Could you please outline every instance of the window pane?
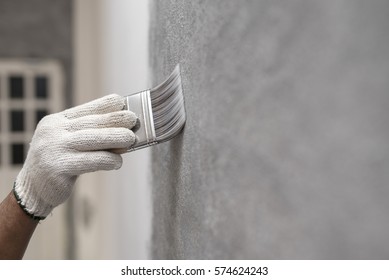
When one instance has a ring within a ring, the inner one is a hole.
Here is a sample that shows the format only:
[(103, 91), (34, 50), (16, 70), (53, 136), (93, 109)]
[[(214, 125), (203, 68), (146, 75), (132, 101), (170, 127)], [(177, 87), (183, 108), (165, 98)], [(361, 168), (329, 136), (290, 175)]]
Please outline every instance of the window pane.
[(44, 116), (48, 115), (48, 111), (46, 110), (40, 110), (42, 109), (36, 111), (36, 126), (39, 122)]
[(24, 96), (24, 80), (22, 76), (11, 76), (9, 79), (9, 94), (10, 98), (23, 98)]
[(11, 131), (13, 132), (17, 132), (24, 131), (24, 112), (21, 110), (11, 110), (10, 113), (10, 123)]
[(37, 76), (35, 79), (35, 92), (36, 98), (42, 99), (46, 99), (48, 96), (48, 90), (47, 81), (47, 77), (43, 76)]
[(11, 145), (11, 164), (15, 165), (18, 164), (23, 164), (24, 158), (24, 144), (20, 143), (14, 143), (12, 144)]

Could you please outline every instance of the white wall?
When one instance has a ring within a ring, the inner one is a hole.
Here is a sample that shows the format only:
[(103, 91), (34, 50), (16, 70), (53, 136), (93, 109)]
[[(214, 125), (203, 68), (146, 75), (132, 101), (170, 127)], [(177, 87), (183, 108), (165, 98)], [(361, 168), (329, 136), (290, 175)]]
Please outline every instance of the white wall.
[[(122, 0), (75, 0), (75, 49), (76, 55), (75, 66), (75, 102), (79, 104), (106, 94), (113, 93), (127, 95), (150, 87), (148, 76), (148, 28), (149, 14), (148, 1)], [(123, 155), (123, 166), (119, 171), (101, 172), (80, 176), (74, 198), (76, 208), (74, 224), (76, 233), (75, 248), (75, 257), (83, 259), (145, 259), (149, 257), (149, 243), (151, 231), (151, 194), (148, 177), (150, 170), (150, 153), (148, 149)]]

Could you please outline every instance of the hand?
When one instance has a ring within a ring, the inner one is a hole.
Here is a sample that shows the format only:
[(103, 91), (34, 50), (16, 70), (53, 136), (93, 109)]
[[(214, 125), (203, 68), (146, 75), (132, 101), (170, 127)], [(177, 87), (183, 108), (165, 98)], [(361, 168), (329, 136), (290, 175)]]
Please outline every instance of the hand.
[(135, 134), (130, 130), (136, 124), (137, 118), (134, 113), (124, 109), (124, 97), (112, 94), (85, 104), (54, 114), (44, 117), (39, 123), (34, 134), (27, 157), (22, 169), (16, 179), (14, 187), (14, 194), (22, 208), (32, 217), (36, 219), (43, 219), (57, 206), (67, 200), (71, 193), (77, 178), (80, 174), (102, 170), (111, 170), (120, 168), (122, 164), (122, 158), (118, 151), (124, 151), (135, 143)]

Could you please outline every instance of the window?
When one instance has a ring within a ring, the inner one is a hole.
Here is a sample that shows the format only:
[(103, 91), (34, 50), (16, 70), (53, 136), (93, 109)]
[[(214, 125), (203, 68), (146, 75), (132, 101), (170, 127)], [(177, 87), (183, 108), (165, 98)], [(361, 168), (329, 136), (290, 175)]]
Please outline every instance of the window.
[(35, 94), (36, 98), (44, 99), (48, 97), (48, 87), (47, 83), (48, 81), (46, 76), (36, 76), (35, 79)]
[(48, 110), (46, 110), (40, 109), (36, 111), (35, 120), (36, 118), (36, 125), (38, 124), (41, 119), (45, 116), (49, 114)]
[(9, 118), (10, 120), (10, 130), (11, 132), (15, 132), (24, 131), (25, 127), (24, 122), (24, 111), (20, 110), (12, 110), (11, 109)]
[(11, 154), (10, 163), (14, 165), (23, 164), (24, 160), (25, 152), (23, 143), (12, 143), (10, 148), (11, 150)]
[(23, 76), (18, 75), (16, 76), (10, 76), (9, 79), (9, 94), (10, 98), (23, 98), (24, 96), (24, 81)]
[(63, 75), (62, 70), (58, 62), (51, 60), (0, 59), (0, 175), (13, 170), (19, 171), (21, 166), (24, 162), (31, 139), (37, 124), (43, 117), (51, 112), (57, 112), (63, 110)]

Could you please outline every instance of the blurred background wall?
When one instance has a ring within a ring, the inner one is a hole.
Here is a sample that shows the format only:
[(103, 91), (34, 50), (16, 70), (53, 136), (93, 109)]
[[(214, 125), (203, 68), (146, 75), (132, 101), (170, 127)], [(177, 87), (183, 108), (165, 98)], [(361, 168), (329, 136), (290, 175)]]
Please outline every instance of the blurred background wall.
[(35, 0), (31, 1), (15, 0), (0, 0), (0, 35), (1, 39), (0, 50), (0, 58), (27, 58), (54, 59), (59, 60), (64, 70), (66, 79), (65, 86), (65, 105), (71, 104), (72, 96), (71, 92), (72, 84), (73, 48), (73, 1), (68, 1), (56, 0), (52, 1), (48, 0)]
[(388, 258), (389, 214), (389, 109), (389, 2), (384, 0), (284, 1), (152, 1), (150, 55), (154, 83), (162, 80), (177, 63), (181, 64), (187, 119), (184, 133), (169, 143), (159, 145), (153, 149), (153, 223), (152, 258), (211, 259), (305, 259), (318, 258), (331, 259), (360, 258), (373, 259)]
[[(72, 253), (75, 258), (88, 259), (92, 258), (113, 259), (144, 259), (149, 257), (149, 251), (151, 231), (151, 202), (149, 173), (150, 169), (150, 150), (143, 150), (123, 155), (123, 167), (119, 171), (93, 173), (81, 176), (75, 193), (74, 216), (75, 239)], [(137, 92), (150, 87), (148, 75), (148, 46), (149, 14), (148, 1), (124, 0), (80, 0), (75, 2), (75, 80), (76, 84), (75, 93), (76, 103), (80, 103), (111, 93), (126, 95)]]
[[(31, 105), (30, 99), (10, 100), (8, 91), (11, 75), (31, 77), (32, 73), (42, 71), (42, 65), (53, 62), (61, 75), (62, 83), (57, 83), (61, 90), (49, 91), (49, 95), (59, 97), (56, 106), (49, 108), (50, 113), (83, 103), (110, 93), (125, 95), (142, 90), (150, 86), (148, 75), (148, 28), (149, 16), (148, 1), (116, 0), (33, 0), (29, 1), (15, 0), (0, 0), (0, 136), (0, 200), (10, 192), (14, 180), (22, 165), (18, 163), (9, 167), (12, 158), (8, 159), (9, 147), (2, 142), (8, 139), (12, 125), (10, 113), (14, 105), (20, 110), (26, 110), (23, 122), (27, 122)], [(149, 240), (151, 229), (151, 204), (148, 178), (149, 164), (149, 150), (124, 155), (124, 163), (121, 170), (113, 172), (98, 172), (80, 177), (72, 197), (68, 202), (54, 210), (52, 215), (39, 225), (26, 252), (25, 259), (141, 259), (148, 258)], [(26, 151), (34, 128), (22, 133)], [(26, 95), (33, 95), (30, 80), (25, 78)], [(11, 132), (18, 138), (22, 132)]]
[[(17, 138), (25, 131), (11, 131), (11, 118), (8, 118), (13, 108), (24, 112), (24, 119), (20, 120), (23, 130), (27, 130), (27, 125), (29, 114), (28, 109), (32, 100), (26, 100), (27, 92), (23, 93), (24, 97), (20, 101), (10, 98), (8, 82), (11, 74), (23, 78), (24, 89), (29, 88), (26, 77), (33, 68), (50, 61), (54, 62), (58, 67), (63, 84), (60, 91), (49, 91), (48, 95), (60, 95), (56, 107), (47, 108), (52, 111), (64, 108), (72, 103), (73, 71), (73, 6), (72, 1), (66, 1), (36, 0), (32, 1), (14, 0), (0, 0), (0, 57), (2, 70), (0, 76), (1, 91), (0, 95), (1, 109), (1, 152), (2, 158), (0, 166), (1, 181), (0, 186), (1, 201), (10, 191), (14, 180), (22, 165), (20, 161), (16, 163), (9, 157), (5, 156), (10, 148), (11, 143), (6, 143), (7, 135)], [(55, 219), (48, 219), (37, 229), (25, 258), (66, 258), (69, 242), (67, 236), (71, 236), (72, 232), (66, 225), (69, 217), (66, 207), (61, 207), (56, 210)], [(3, 67), (4, 61), (11, 61), (11, 69), (15, 63), (25, 64), (20, 69), (7, 71), (7, 67)], [(24, 148), (24, 158), (34, 127), (30, 127), (23, 144)], [(8, 104), (9, 108), (4, 108), (3, 104)]]

